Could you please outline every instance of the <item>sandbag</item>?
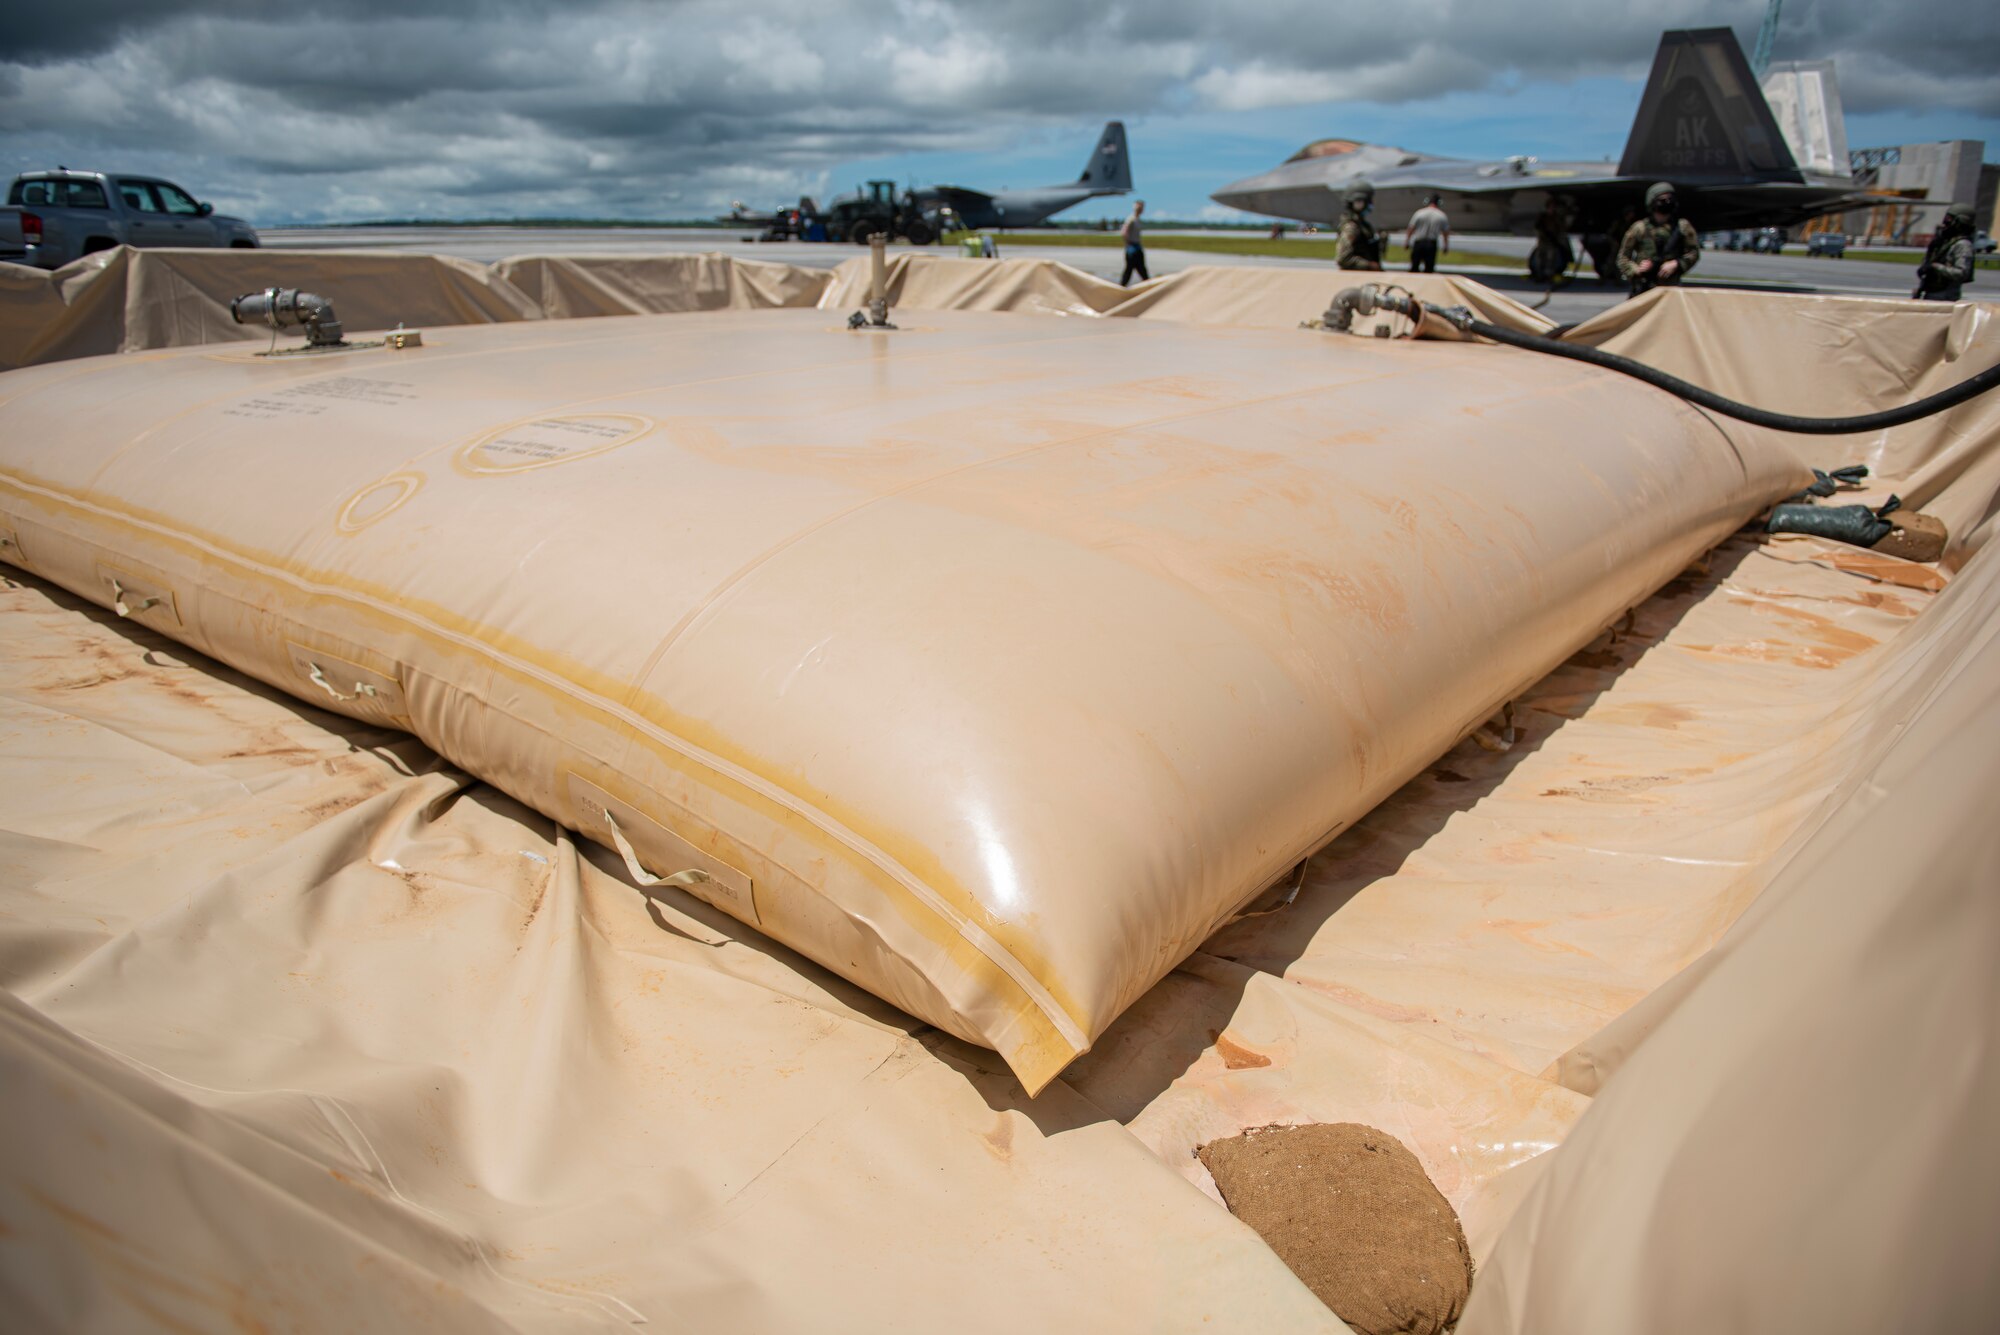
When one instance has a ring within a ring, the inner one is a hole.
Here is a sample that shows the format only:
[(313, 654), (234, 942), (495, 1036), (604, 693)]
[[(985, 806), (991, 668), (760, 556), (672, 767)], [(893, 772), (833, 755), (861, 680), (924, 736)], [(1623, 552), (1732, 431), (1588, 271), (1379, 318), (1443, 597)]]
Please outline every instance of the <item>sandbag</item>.
[(635, 879), (699, 897), (954, 1035), (992, 1047), (1037, 1091), (1210, 932), (1511, 697), (1807, 474), (1780, 445), (1747, 439), (1626, 376), (1492, 346), (1377, 342), (1309, 332), (913, 311), (896, 332), (851, 332), (830, 312), (771, 310), (445, 329), (419, 347), (263, 358), (243, 347), (83, 360), (0, 376), (0, 556), (326, 709), (411, 731), (455, 763), (624, 855)]
[(1774, 534), (1793, 533), (1825, 538), (1862, 547), (1871, 547), (1889, 534), (1894, 526), (1868, 505), (1825, 506), (1799, 503), (1776, 505), (1766, 523), (1766, 531)]
[(1452, 1329), (1462, 1313), (1472, 1280), (1472, 1258), (1458, 1217), (1409, 1147), (1380, 1129), (1356, 1123), (1261, 1127), (1203, 1145), (1198, 1154), (1232, 1213), (1258, 1232), (1301, 1281), (1358, 1335), (1439, 1335)]

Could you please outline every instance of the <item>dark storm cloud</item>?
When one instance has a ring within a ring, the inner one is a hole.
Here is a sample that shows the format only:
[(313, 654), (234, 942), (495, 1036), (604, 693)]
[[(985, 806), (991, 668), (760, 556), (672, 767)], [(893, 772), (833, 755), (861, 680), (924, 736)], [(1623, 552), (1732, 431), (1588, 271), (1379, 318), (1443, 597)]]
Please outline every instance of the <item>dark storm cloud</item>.
[[(248, 22), (277, 21), (309, 15), (306, 7), (277, 0), (68, 0), (64, 2), (15, 5), (0, 39), (0, 59), (34, 61), (86, 55), (106, 49), (123, 39), (143, 35), (191, 17), (208, 16)], [(502, 17), (535, 9), (523, 0), (453, 0), (425, 6), (430, 14), (470, 19)], [(402, 0), (344, 0), (328, 9), (353, 22), (369, 22), (408, 13), (410, 6)]]
[[(1448, 92), (1605, 74), (1639, 77), (1664, 27), (1734, 26), (1748, 49), (1764, 10), (1763, 0), (1657, 0), (1640, 19), (1592, 0), (1408, 0), (1360, 5), (1291, 0), (1228, 7), (1209, 0), (1153, 0), (1080, 9), (1072, 0), (825, 0), (809, 7), (715, 0), (585, 0), (555, 8), (513, 0), (447, 0), (415, 10), (401, 0), (352, 0), (317, 7), (266, 0), (80, 0), (12, 15), (0, 54), (0, 139), (43, 157), (197, 169), (221, 200), (263, 219), (465, 213), (482, 200), (498, 213), (701, 213), (733, 197), (768, 201), (824, 187), (827, 169), (845, 161), (931, 149), (994, 150), (1115, 116), (1353, 101), (1415, 102)], [(1822, 0), (1785, 17), (1778, 55), (1835, 58), (1850, 111), (1951, 109), (2000, 116), (2000, 9), (1940, 0)]]

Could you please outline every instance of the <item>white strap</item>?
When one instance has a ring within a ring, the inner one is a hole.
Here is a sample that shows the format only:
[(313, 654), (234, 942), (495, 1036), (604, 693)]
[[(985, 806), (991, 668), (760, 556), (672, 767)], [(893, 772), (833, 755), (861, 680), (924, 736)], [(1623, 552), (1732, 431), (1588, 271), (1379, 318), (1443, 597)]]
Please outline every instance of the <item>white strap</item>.
[(378, 693), (376, 688), (370, 683), (357, 681), (352, 696), (341, 694), (326, 677), (317, 662), (309, 662), (309, 680), (323, 689), (336, 701), (349, 702), (362, 697), (375, 697)]
[[(604, 818), (615, 848), (622, 858), (630, 875), (642, 888), (669, 887), (685, 889), (711, 881), (713, 877), (699, 868), (684, 869), (667, 876), (655, 876), (641, 865), (634, 849), (619, 827), (607, 805), (604, 809)], [(668, 925), (674, 930), (710, 946), (721, 946), (729, 943), (729, 938), (713, 932), (697, 921), (677, 912), (677, 922)], [(662, 900), (649, 895), (649, 903), (656, 909), (662, 908)]]
[(711, 881), (710, 875), (703, 870), (690, 868), (663, 877), (653, 875), (642, 867), (632, 846), (623, 834), (610, 810), (607, 806), (604, 811), (605, 820), (611, 834), (614, 846), (621, 855), (629, 872), (642, 887), (666, 886), (685, 888)]
[(160, 603), (160, 598), (156, 596), (149, 596), (137, 602), (136, 606), (128, 605), (125, 595), (125, 589), (117, 578), (112, 577), (110, 581), (114, 596), (114, 610), (121, 618), (130, 616), (136, 611), (146, 610)]

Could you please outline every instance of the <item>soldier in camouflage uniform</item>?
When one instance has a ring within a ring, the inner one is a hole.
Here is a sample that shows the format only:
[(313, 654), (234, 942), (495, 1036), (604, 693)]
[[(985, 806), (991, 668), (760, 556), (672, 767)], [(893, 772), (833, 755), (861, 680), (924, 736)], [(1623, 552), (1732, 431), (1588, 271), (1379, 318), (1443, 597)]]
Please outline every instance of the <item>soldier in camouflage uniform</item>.
[(1658, 285), (1677, 285), (1699, 260), (1700, 240), (1691, 222), (1677, 215), (1674, 190), (1670, 183), (1661, 182), (1648, 187), (1645, 197), (1649, 215), (1633, 223), (1624, 235), (1617, 255), (1618, 272), (1628, 283), (1634, 297)]
[(1918, 284), (1914, 295), (1917, 299), (1955, 302), (1961, 299), (1963, 285), (1974, 280), (1974, 260), (1971, 240), (1974, 229), (1974, 210), (1969, 204), (1955, 203), (1946, 209), (1943, 221), (1935, 234), (1917, 271)]
[(1345, 201), (1345, 215), (1336, 241), (1336, 264), (1341, 269), (1378, 271), (1382, 269), (1382, 237), (1366, 217), (1372, 206), (1374, 194), (1373, 184), (1364, 180), (1355, 182), (1348, 192)]

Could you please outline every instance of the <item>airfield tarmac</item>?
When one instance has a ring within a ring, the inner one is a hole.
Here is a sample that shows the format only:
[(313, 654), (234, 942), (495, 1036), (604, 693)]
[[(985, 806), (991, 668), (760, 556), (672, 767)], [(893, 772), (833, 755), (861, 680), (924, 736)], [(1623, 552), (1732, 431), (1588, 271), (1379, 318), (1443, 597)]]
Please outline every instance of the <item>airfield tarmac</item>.
[[(831, 267), (866, 251), (851, 245), (798, 242), (759, 243), (747, 230), (732, 228), (576, 228), (442, 226), (268, 229), (261, 234), (266, 247), (281, 249), (374, 250), (435, 253), (484, 262), (525, 254), (621, 254), (722, 252), (738, 256), (815, 267)], [(1713, 284), (1784, 292), (1909, 297), (1914, 268), (1899, 264), (1708, 250), (1690, 287)], [(1465, 274), (1537, 308), (1559, 322), (1578, 322), (1625, 299), (1623, 288), (1597, 282), (1585, 261), (1580, 280), (1541, 301), (1546, 291), (1519, 268), (1453, 264), (1447, 255), (1439, 270)], [(1146, 258), (1155, 277), (1198, 265), (1246, 265), (1326, 268), (1330, 282), (1339, 280), (1331, 262), (1333, 239), (1327, 235), (1327, 260), (1220, 254), (1149, 247)], [(1002, 251), (1008, 257), (1052, 259), (1104, 278), (1120, 277), (1123, 253), (1116, 247), (1008, 245)], [(1527, 258), (1533, 238), (1480, 235), (1456, 238), (1469, 250)], [(1179, 232), (1158, 228), (1149, 235), (1257, 236), (1246, 232)], [(2000, 290), (1989, 288), (1974, 295), (2000, 300)], [(951, 254), (946, 247), (927, 247), (925, 253)]]

